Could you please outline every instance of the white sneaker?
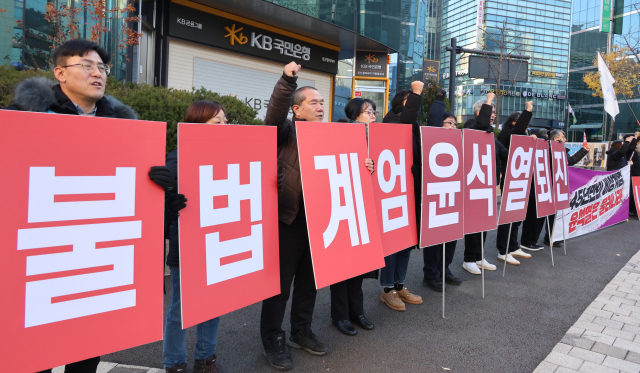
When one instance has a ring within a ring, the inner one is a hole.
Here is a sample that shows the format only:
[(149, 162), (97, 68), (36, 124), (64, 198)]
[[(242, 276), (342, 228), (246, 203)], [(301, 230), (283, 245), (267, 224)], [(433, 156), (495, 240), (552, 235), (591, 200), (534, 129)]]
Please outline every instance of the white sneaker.
[(480, 275), (482, 273), (475, 262), (464, 262), (462, 267), (469, 272), (476, 275)]
[(486, 259), (481, 260), (483, 261), (478, 261), (475, 263), (479, 266), (484, 266), (484, 269), (487, 270), (494, 271), (498, 268), (496, 266), (486, 261)]
[(510, 256), (522, 258), (531, 258), (532, 256), (532, 255), (525, 252), (521, 249), (519, 249), (508, 254), (510, 255)]
[[(520, 262), (514, 258), (511, 254), (507, 254), (506, 256), (506, 260), (508, 264), (515, 265), (520, 265)], [(497, 259), (502, 262), (506, 261), (505, 260), (505, 255), (498, 255)]]

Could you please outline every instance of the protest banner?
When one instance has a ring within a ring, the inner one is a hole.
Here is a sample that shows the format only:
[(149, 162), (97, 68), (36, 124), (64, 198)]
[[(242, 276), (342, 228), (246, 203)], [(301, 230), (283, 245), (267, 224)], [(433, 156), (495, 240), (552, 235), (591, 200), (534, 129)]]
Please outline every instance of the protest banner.
[(504, 184), (502, 192), (502, 200), (499, 218), (499, 224), (501, 225), (525, 220), (531, 189), (531, 180), (533, 172), (533, 161), (536, 144), (536, 141), (532, 137), (519, 135), (512, 135), (511, 140)]
[(640, 213), (640, 177), (632, 177), (633, 187), (633, 192), (634, 200), (636, 207), (636, 211)]
[(421, 127), (422, 155), (422, 201), (420, 241), (420, 247), (426, 247), (459, 239), (463, 237), (463, 187), (464, 176), (463, 163), (464, 159), (461, 131), (435, 127)]
[(390, 255), (417, 244), (416, 210), (413, 175), (411, 169), (413, 162), (413, 151), (412, 126), (407, 124), (384, 123), (370, 123), (369, 128), (369, 156), (374, 162), (377, 171), (373, 174), (373, 189), (378, 220), (378, 224), (384, 256)]
[(465, 177), (464, 188), (464, 234), (476, 233), (496, 229), (497, 225), (496, 177), (495, 160), (495, 138), (493, 133), (469, 129), (463, 129), (464, 170)]
[(534, 158), (534, 178), (536, 203), (536, 207), (537, 217), (539, 218), (554, 214), (556, 210), (555, 209), (553, 194), (552, 174), (550, 170), (549, 141), (540, 139), (536, 139), (536, 148)]
[[(178, 158), (179, 192), (188, 198), (187, 207), (180, 212), (179, 232), (180, 236), (180, 268), (182, 311), (182, 327), (186, 328), (250, 305), (280, 293), (278, 221), (277, 158), (276, 128), (260, 126), (193, 124), (180, 123), (178, 129)], [(242, 296), (237, 296), (238, 289), (242, 289)]]
[[(588, 170), (572, 167), (568, 168), (571, 194), (569, 208), (556, 213), (556, 219), (554, 233), (554, 241), (563, 240), (563, 229), (566, 233), (567, 239), (576, 237), (628, 220), (629, 206), (629, 197), (630, 169), (628, 165), (620, 170), (609, 172)], [(565, 217), (564, 224), (562, 219), (563, 213)]]
[(11, 155), (11, 160), (0, 165), (0, 171), (6, 180), (1, 189), (6, 197), (5, 208), (12, 213), (0, 217), (0, 236), (3, 242), (4, 284), (0, 292), (4, 304), (0, 327), (3, 336), (0, 347), (3, 372), (31, 373), (156, 341), (162, 338), (163, 318), (163, 296), (162, 292), (164, 191), (147, 177), (151, 167), (164, 164), (166, 123), (81, 116), (9, 111), (0, 111), (0, 143), (4, 152)]
[(364, 124), (349, 123), (296, 122), (300, 166), (308, 230), (316, 285), (318, 289), (385, 266), (377, 220), (372, 182), (372, 177), (365, 165), (367, 154), (366, 132)]
[(569, 208), (569, 199), (570, 189), (568, 175), (568, 165), (567, 154), (563, 143), (556, 141), (550, 141), (551, 147), (551, 154), (550, 156), (552, 165), (551, 170), (552, 169), (555, 206), (555, 210), (561, 210)]

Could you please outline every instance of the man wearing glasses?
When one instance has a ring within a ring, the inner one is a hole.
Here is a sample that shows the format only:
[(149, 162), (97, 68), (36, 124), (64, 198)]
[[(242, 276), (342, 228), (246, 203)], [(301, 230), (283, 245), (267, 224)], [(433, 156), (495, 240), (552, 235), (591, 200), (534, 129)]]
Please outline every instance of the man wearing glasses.
[(45, 78), (34, 78), (23, 81), (16, 87), (13, 105), (4, 109), (26, 111), (118, 118), (137, 119), (135, 112), (129, 107), (110, 96), (104, 96), (106, 82), (110, 69), (107, 64), (110, 59), (109, 54), (101, 47), (95, 43), (84, 40), (71, 40), (63, 44), (54, 51), (52, 59), (54, 75), (58, 81), (58, 85)]
[[(23, 81), (16, 87), (13, 105), (4, 109), (11, 110), (104, 117), (137, 119), (135, 112), (129, 107), (121, 103), (113, 97), (105, 97), (104, 92), (109, 68), (108, 64), (110, 57), (107, 52), (97, 44), (84, 40), (72, 40), (63, 44), (54, 51), (52, 60), (54, 67), (54, 76), (58, 80), (58, 84), (41, 77), (33, 78)], [(65, 373), (95, 373), (100, 361), (100, 356), (65, 365)], [(39, 373), (51, 373), (50, 368)]]

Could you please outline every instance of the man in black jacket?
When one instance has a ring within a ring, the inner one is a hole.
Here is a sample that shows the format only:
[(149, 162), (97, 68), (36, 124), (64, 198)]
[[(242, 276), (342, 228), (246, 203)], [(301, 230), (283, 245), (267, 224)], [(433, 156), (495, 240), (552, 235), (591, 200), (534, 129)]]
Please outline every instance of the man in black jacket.
[[(284, 342), (292, 347), (302, 349), (314, 355), (321, 356), (327, 353), (328, 349), (311, 330), (312, 317), (317, 293), (315, 282), (306, 220), (297, 144), (296, 121), (324, 121), (324, 99), (314, 87), (304, 87), (298, 88), (296, 83), (301, 66), (294, 62), (285, 65), (283, 74), (278, 81), (270, 98), (264, 124), (277, 127), (279, 236), (281, 293), (263, 301), (260, 324), (260, 331), (265, 354), (270, 364), (278, 370), (293, 370), (293, 362), (289, 351)], [(291, 311), (291, 334), (288, 341), (282, 327), (287, 302), (290, 295), (292, 282), (294, 287)], [(364, 164), (373, 172), (373, 162), (368, 158)], [(290, 107), (294, 114), (292, 120), (287, 119)]]
[[(636, 132), (634, 138), (631, 142), (628, 150), (626, 159), (628, 159), (631, 165), (630, 170), (630, 176), (635, 177), (640, 176), (640, 157), (638, 153), (640, 147), (638, 144), (638, 139), (640, 136), (640, 132)], [(630, 216), (637, 216), (637, 211), (635, 203), (635, 197), (633, 191), (633, 183), (631, 180), (630, 185)]]
[[(110, 57), (108, 53), (97, 44), (84, 40), (69, 40), (56, 49), (53, 54), (52, 61), (55, 66), (54, 75), (58, 82), (57, 84), (45, 78), (34, 78), (23, 81), (16, 87), (13, 104), (4, 110), (11, 110), (105, 117), (132, 119), (137, 119), (135, 112), (130, 108), (112, 97), (104, 97), (104, 91), (109, 70), (108, 64)], [(65, 365), (65, 373), (95, 373), (101, 357), (96, 357)], [(51, 373), (50, 369), (39, 373)]]
[(619, 141), (615, 141), (611, 144), (611, 148), (606, 152), (607, 156), (606, 169), (608, 171), (614, 171), (618, 170), (622, 168), (626, 165), (628, 161), (627, 154), (631, 148), (631, 141), (636, 140), (634, 135), (628, 135), (624, 140), (624, 142)]
[[(509, 224), (498, 225), (498, 229), (496, 243), (499, 254), (497, 259), (503, 263), (506, 259), (507, 264), (518, 265), (521, 263), (515, 258), (531, 258), (531, 255), (522, 251), (518, 244), (518, 232), (521, 222), (520, 221)], [(533, 102), (529, 101), (525, 103), (526, 110), (518, 115), (516, 123), (512, 125), (509, 123), (504, 126), (502, 131), (499, 136), (499, 140), (508, 150), (510, 147), (511, 139), (511, 135), (526, 135), (528, 126), (532, 116)], [(502, 163), (502, 172), (505, 176), (508, 165), (507, 161)], [(501, 190), (504, 190), (504, 176), (501, 180)], [(535, 212), (535, 205), (529, 204), (528, 208), (533, 208)], [(536, 190), (532, 186), (532, 191)], [(534, 139), (537, 137), (532, 135)]]
[[(484, 259), (481, 254), (481, 247), (487, 236), (486, 232), (478, 232), (480, 233), (469, 234), (465, 235), (465, 247), (463, 268), (473, 274), (481, 274), (479, 266), (483, 266), (487, 270), (495, 270), (498, 268)], [(488, 133), (494, 133), (493, 123), (495, 119), (495, 108), (492, 102), (495, 97), (495, 93), (487, 93), (487, 100), (479, 100), (473, 106), (473, 110), (475, 118), (468, 120), (463, 127), (467, 128), (484, 131)], [(496, 185), (499, 181), (499, 174), (496, 170), (500, 170), (500, 162), (506, 162), (508, 157), (508, 151), (500, 141), (494, 136), (495, 143), (496, 161), (495, 169), (496, 171)]]

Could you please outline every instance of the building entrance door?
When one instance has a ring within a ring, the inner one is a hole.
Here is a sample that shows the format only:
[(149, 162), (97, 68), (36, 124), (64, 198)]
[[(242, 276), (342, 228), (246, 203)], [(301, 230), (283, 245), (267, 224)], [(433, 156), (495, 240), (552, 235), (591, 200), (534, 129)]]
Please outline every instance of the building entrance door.
[(368, 78), (354, 77), (353, 97), (358, 97), (372, 100), (376, 105), (376, 110), (378, 113), (376, 116), (376, 122), (382, 122), (382, 118), (388, 110), (389, 80), (388, 78)]

